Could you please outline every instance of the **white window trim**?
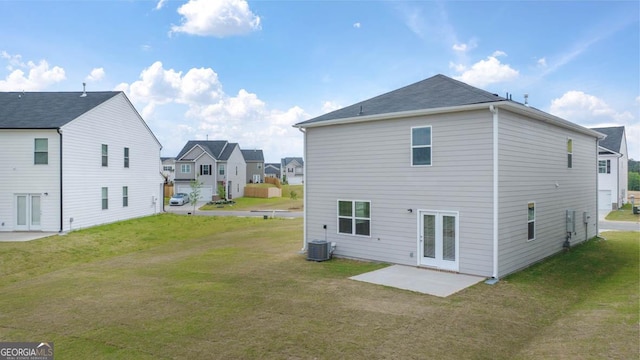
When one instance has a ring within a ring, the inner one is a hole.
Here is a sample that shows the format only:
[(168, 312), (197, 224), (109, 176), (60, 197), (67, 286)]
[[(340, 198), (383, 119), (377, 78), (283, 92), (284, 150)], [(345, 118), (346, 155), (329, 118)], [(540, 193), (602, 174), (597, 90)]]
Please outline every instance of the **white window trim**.
[[(358, 200), (338, 199), (336, 202), (336, 233), (339, 235), (355, 236), (356, 237), (371, 238), (372, 228), (372, 213), (373, 211), (372, 206), (372, 202), (369, 200)], [(351, 234), (340, 232), (339, 222), (340, 218), (348, 218), (344, 216), (340, 216), (339, 211), (340, 210), (339, 205), (340, 201), (345, 202), (351, 202), (352, 206), (352, 216), (348, 217), (352, 220), (352, 230)], [(359, 217), (355, 216), (355, 202), (364, 202), (369, 203), (369, 218)], [(355, 221), (358, 220), (369, 220), (369, 235), (363, 235), (355, 233), (356, 228)]]
[[(48, 165), (48, 158), (49, 153), (48, 148), (48, 138), (34, 138), (34, 165)], [(36, 143), (37, 145), (38, 140), (45, 140), (47, 145), (46, 151), (39, 151), (38, 152)], [(42, 153), (46, 154), (46, 162), (42, 163), (38, 163), (36, 160), (37, 156), (35, 155), (39, 154), (43, 154)]]
[[(181, 164), (181, 173), (190, 173), (191, 171), (191, 164)], [(188, 171), (184, 171), (186, 167), (187, 170), (188, 168)]]
[[(410, 144), (410, 163), (411, 167), (429, 167), (433, 166), (433, 129), (432, 125), (426, 125), (424, 126), (415, 126), (411, 127), (409, 140)], [(430, 145), (423, 145), (413, 146), (413, 130), (421, 128), (430, 128)], [(416, 148), (427, 148), (427, 147), (431, 149), (430, 158), (430, 164), (426, 165), (415, 165), (413, 157), (413, 149)]]
[[(129, 186), (123, 186), (122, 189), (122, 196), (123, 202), (122, 207), (128, 207), (129, 205), (128, 187)], [(125, 203), (125, 198), (126, 200), (126, 206)]]
[[(537, 220), (537, 213), (536, 215), (537, 210), (537, 206), (535, 201), (528, 201), (527, 204), (527, 216), (527, 242), (530, 242), (536, 240), (537, 234), (537, 228), (536, 224)], [(533, 220), (529, 220), (528, 215), (528, 208), (529, 204), (533, 204), (534, 210), (534, 215)], [(533, 222), (533, 238), (529, 239), (528, 231), (529, 223)]]
[(225, 164), (219, 164), (218, 167), (218, 175), (221, 176), (225, 176), (226, 173)]
[[(107, 210), (109, 209), (108, 200), (108, 187), (102, 187), (101, 190), (101, 206), (102, 210)], [(104, 202), (106, 199), (106, 208)], [(106, 198), (105, 195), (105, 189), (106, 191)]]

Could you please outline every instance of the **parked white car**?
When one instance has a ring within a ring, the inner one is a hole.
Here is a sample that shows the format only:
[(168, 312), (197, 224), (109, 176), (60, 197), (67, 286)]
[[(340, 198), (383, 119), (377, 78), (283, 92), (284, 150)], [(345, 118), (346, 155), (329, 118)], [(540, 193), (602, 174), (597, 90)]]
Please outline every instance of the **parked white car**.
[(189, 198), (188, 194), (184, 193), (175, 193), (171, 198), (168, 205), (172, 206), (183, 205), (189, 202)]

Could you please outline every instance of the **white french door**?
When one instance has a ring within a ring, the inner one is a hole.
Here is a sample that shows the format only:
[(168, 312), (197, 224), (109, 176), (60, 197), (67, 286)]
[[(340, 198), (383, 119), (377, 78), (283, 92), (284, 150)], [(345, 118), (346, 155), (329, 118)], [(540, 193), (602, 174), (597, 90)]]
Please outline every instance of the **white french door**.
[(16, 202), (16, 230), (26, 231), (41, 230), (41, 196), (38, 194), (21, 194), (15, 196)]
[(459, 271), (459, 234), (458, 213), (449, 211), (419, 211), (419, 237), (418, 241), (419, 253), (419, 265), (427, 266), (445, 270)]

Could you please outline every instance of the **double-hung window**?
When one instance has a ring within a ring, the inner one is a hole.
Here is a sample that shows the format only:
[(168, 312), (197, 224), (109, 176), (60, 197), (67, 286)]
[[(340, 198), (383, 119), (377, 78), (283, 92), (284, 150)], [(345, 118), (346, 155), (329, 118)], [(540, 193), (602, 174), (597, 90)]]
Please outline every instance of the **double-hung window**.
[(225, 168), (224, 164), (219, 164), (218, 168), (218, 172), (220, 176), (224, 176), (225, 174)]
[(34, 142), (34, 164), (38, 165), (39, 164), (48, 164), (48, 139), (44, 138), (36, 138)]
[(611, 161), (609, 160), (599, 160), (599, 173), (604, 174), (610, 174)]
[(191, 171), (191, 165), (189, 164), (181, 164), (181, 173), (190, 173)]
[(108, 165), (108, 145), (104, 144), (103, 143), (101, 149), (102, 157), (102, 165), (103, 167), (107, 167)]
[(122, 195), (123, 207), (128, 207), (128, 186), (123, 186), (122, 189)]
[(412, 166), (428, 166), (432, 165), (432, 130), (431, 126), (426, 126), (424, 127), (413, 127), (411, 130), (411, 147), (412, 155), (411, 162)]
[(529, 202), (528, 205), (528, 219), (527, 223), (528, 227), (528, 240), (534, 240), (535, 238), (535, 202)]
[(106, 187), (102, 187), (102, 209), (108, 209), (108, 188)]
[(360, 201), (338, 200), (338, 232), (344, 234), (370, 236), (371, 220), (371, 206), (369, 201)]
[(200, 165), (200, 175), (211, 175), (211, 165)]
[(572, 168), (572, 160), (573, 150), (573, 143), (572, 139), (567, 139), (567, 166), (568, 168)]
[(129, 149), (130, 148), (126, 147), (124, 149), (124, 166), (125, 168), (129, 168)]

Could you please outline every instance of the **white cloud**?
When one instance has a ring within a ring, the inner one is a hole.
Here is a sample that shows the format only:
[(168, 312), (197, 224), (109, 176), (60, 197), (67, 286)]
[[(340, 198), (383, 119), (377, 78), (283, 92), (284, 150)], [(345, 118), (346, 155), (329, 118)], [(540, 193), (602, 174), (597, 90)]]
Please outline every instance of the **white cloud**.
[(466, 70), (466, 66), (463, 64), (456, 64), (452, 62), (449, 62), (449, 68), (453, 69), (457, 72), (463, 72)]
[(459, 52), (463, 52), (461, 53), (467, 52), (477, 47), (477, 42), (475, 38), (474, 38), (465, 43), (457, 43), (456, 41), (452, 47), (453, 50)]
[(453, 50), (461, 52), (465, 52), (467, 49), (467, 44), (461, 43), (463, 44), (454, 44), (452, 48)]
[(357, 22), (353, 24), (354, 29), (355, 28), (359, 28), (357, 29), (361, 28), (361, 23), (359, 22)]
[(260, 17), (253, 13), (245, 0), (218, 0), (214, 1), (206, 0), (189, 0), (186, 4), (182, 5), (177, 11), (182, 17), (182, 24), (179, 26), (172, 26), (172, 33), (179, 33), (181, 32), (194, 35), (206, 36), (223, 37), (246, 34), (261, 29), (260, 21)]
[(543, 57), (543, 58), (538, 59), (537, 61), (537, 65), (540, 67), (545, 68), (547, 67), (547, 63), (546, 58)]
[(595, 96), (587, 94), (581, 91), (572, 90), (565, 93), (559, 98), (552, 100), (550, 109), (550, 113), (573, 122), (579, 123), (588, 126), (600, 123), (624, 123), (633, 120), (634, 116), (629, 112), (618, 112), (613, 109), (603, 100)]
[(105, 71), (102, 67), (100, 68), (94, 68), (86, 78), (86, 81), (91, 82), (95, 82), (99, 81), (103, 79), (105, 75)]
[(325, 101), (322, 106), (322, 112), (324, 113), (328, 113), (336, 110), (341, 108), (342, 107), (338, 104), (334, 102), (330, 101)]
[(166, 0), (159, 0), (156, 5), (155, 10), (159, 10), (163, 8), (166, 2)]
[(46, 60), (40, 60), (37, 64), (32, 61), (22, 62), (21, 55), (11, 55), (3, 51), (0, 55), (3, 59), (8, 60), (9, 65), (6, 67), (10, 72), (4, 80), (0, 80), (0, 91), (34, 91), (41, 90), (52, 84), (62, 81), (66, 78), (65, 72), (63, 68), (56, 66), (51, 68)]
[[(142, 108), (141, 114), (153, 127), (168, 156), (176, 155), (187, 140), (197, 139), (226, 140), (239, 143), (243, 149), (258, 148), (264, 149), (266, 159), (277, 160), (284, 156), (302, 156), (302, 134), (291, 126), (309, 117), (304, 110), (296, 106), (286, 110), (272, 109), (258, 95), (241, 88), (235, 96), (230, 96), (225, 93), (216, 73), (210, 68), (192, 68), (185, 73), (171, 69), (165, 69), (162, 63), (157, 61), (141, 72), (139, 80), (129, 84), (121, 83), (115, 89), (127, 92), (133, 103)], [(168, 112), (175, 113), (175, 118), (166, 119)]]
[(450, 67), (455, 69), (462, 74), (454, 78), (474, 86), (482, 87), (489, 84), (514, 80), (519, 77), (519, 72), (510, 67), (508, 64), (502, 64), (497, 57), (500, 56), (507, 56), (503, 51), (496, 51), (489, 57), (474, 64), (468, 69), (463, 65), (450, 63)]

